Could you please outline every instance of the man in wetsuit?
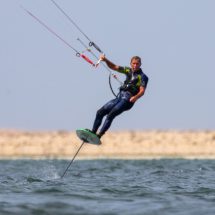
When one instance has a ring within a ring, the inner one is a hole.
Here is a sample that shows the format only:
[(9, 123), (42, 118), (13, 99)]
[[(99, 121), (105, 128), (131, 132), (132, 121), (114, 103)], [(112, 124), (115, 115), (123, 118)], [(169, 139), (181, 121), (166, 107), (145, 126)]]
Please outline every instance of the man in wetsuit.
[[(132, 108), (135, 102), (142, 96), (143, 96), (148, 82), (148, 78), (143, 72), (140, 67), (141, 67), (141, 58), (137, 56), (131, 58), (130, 67), (124, 67), (118, 66), (113, 63), (109, 60), (103, 55), (99, 58), (106, 63), (109, 68), (118, 72), (126, 75), (126, 79), (122, 87), (120, 87), (120, 91), (117, 97), (107, 103), (97, 111), (96, 117), (94, 123), (92, 130), (93, 133), (97, 134), (100, 139), (110, 127), (112, 122), (115, 117), (123, 112), (128, 110)], [(99, 132), (97, 133), (98, 129), (102, 122), (103, 116), (107, 116)]]

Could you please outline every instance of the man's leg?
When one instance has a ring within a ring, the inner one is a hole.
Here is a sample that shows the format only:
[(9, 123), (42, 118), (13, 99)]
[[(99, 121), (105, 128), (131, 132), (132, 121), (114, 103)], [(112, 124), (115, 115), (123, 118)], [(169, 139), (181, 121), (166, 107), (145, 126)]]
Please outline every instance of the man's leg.
[(92, 132), (95, 133), (96, 133), (102, 122), (103, 117), (108, 114), (117, 103), (120, 100), (117, 98), (115, 99), (114, 99), (105, 104), (104, 106), (97, 111), (96, 117), (93, 125)]
[(104, 123), (98, 135), (100, 136), (100, 137), (104, 135), (106, 131), (110, 128), (112, 122), (115, 117), (123, 112), (128, 110), (132, 108), (133, 104), (134, 103), (131, 103), (123, 99), (121, 99), (113, 108), (108, 114)]

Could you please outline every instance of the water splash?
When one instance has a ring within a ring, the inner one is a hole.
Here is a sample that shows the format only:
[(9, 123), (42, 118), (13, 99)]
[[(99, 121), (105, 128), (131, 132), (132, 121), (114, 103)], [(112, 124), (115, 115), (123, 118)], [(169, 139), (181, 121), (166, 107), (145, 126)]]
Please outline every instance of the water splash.
[(42, 178), (45, 180), (57, 180), (61, 178), (61, 177), (56, 167), (57, 166), (55, 166), (51, 164), (47, 164), (47, 165), (42, 167), (41, 170), (40, 175), (41, 173)]

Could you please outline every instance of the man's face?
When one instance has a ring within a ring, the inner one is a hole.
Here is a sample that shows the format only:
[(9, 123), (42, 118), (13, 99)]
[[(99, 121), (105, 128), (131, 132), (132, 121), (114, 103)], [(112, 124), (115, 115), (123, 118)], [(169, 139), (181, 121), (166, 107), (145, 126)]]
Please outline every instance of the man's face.
[(134, 70), (134, 72), (139, 70), (141, 66), (141, 64), (139, 60), (137, 59), (133, 59), (130, 64), (132, 69), (133, 72)]

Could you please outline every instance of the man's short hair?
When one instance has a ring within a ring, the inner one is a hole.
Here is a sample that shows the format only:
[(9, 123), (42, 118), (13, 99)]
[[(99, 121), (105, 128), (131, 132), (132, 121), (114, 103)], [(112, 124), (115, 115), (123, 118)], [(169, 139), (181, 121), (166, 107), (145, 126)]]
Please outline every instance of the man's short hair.
[(133, 56), (131, 59), (131, 63), (133, 60), (138, 60), (141, 64), (141, 58), (138, 56)]

